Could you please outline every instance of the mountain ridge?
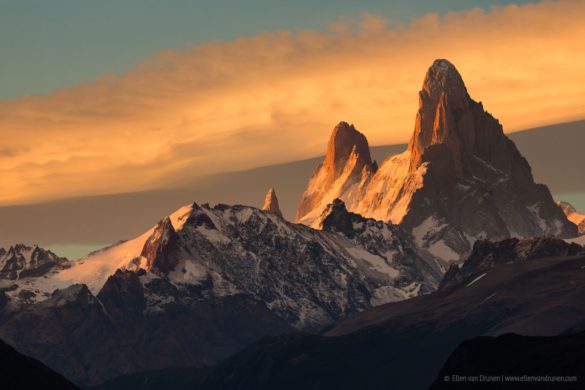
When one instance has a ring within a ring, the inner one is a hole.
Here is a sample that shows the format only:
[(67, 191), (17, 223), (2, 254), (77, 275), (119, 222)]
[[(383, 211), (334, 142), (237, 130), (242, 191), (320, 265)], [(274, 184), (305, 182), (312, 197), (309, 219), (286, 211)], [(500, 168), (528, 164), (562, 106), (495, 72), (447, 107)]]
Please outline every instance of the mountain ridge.
[[(208, 370), (204, 378), (198, 377), (196, 383), (201, 389), (272, 388), (292, 389), (305, 387), (350, 389), (358, 387), (376, 389), (390, 388), (397, 389), (426, 388), (434, 381), (444, 362), (454, 348), (466, 339), (482, 335), (495, 336), (512, 332), (527, 335), (555, 335), (565, 332), (576, 332), (585, 329), (584, 312), (579, 303), (585, 295), (583, 273), (579, 271), (585, 265), (585, 249), (581, 247), (581, 254), (556, 257), (543, 257), (496, 264), (486, 272), (485, 276), (472, 281), (464, 280), (451, 289), (377, 307), (342, 321), (318, 335), (286, 335), (261, 341)], [(559, 312), (558, 307), (570, 307), (575, 310)], [(530, 239), (525, 239), (521, 245), (530, 246)], [(567, 286), (569, 279), (575, 282)]]
[[(103, 249), (66, 266), (51, 257), (43, 274), (21, 274), (31, 264), (41, 270), (42, 264), (33, 256), (7, 260), (0, 292), (0, 335), (26, 352), (43, 359), (84, 385), (98, 383), (115, 375), (187, 365), (211, 365), (266, 336), (272, 336), (296, 330), (315, 333), (331, 325), (325, 336), (341, 337), (364, 321), (377, 326), (370, 318), (382, 313), (388, 321), (398, 321), (397, 333), (404, 324), (418, 326), (422, 316), (430, 314), (442, 327), (446, 321), (458, 321), (458, 328), (444, 335), (451, 341), (464, 334), (514, 329), (549, 332), (579, 325), (579, 307), (557, 322), (554, 304), (534, 313), (530, 302), (510, 300), (511, 291), (518, 292), (520, 278), (543, 278), (540, 269), (546, 266), (555, 275), (565, 276), (582, 258), (582, 247), (554, 238), (509, 238), (546, 235), (575, 236), (577, 229), (554, 202), (547, 187), (535, 183), (528, 162), (506, 136), (500, 123), (469, 96), (462, 79), (452, 63), (438, 59), (429, 69), (423, 82), (413, 136), (406, 152), (385, 159), (379, 166), (372, 159), (366, 137), (348, 122), (341, 122), (332, 132), (323, 163), (316, 169), (299, 206), (302, 225), (283, 220), (273, 186), (266, 195), (263, 209), (240, 205), (190, 203), (174, 211), (133, 239)], [(478, 293), (489, 314), (498, 317), (502, 306), (512, 311), (509, 324), (485, 315), (473, 305), (472, 318), (460, 317), (465, 304), (478, 305)], [(577, 293), (569, 296), (558, 282), (549, 295), (572, 306)], [(105, 361), (95, 354), (110, 350), (118, 353)], [(515, 312), (539, 319), (538, 325), (529, 324)], [(512, 283), (512, 287), (503, 286), (493, 273)], [(428, 330), (437, 330), (431, 321), (421, 324)], [(31, 323), (43, 323), (42, 329), (26, 327)], [(484, 297), (496, 284), (501, 290)], [(448, 266), (467, 258), (462, 267)], [(411, 329), (405, 334), (425, 338)], [(558, 259), (558, 264), (551, 264), (542, 258)], [(311, 339), (328, 346), (330, 340)], [(386, 304), (408, 300), (390, 307)], [(157, 361), (148, 358), (157, 353)]]
[[(287, 219), (293, 220), (299, 199), (306, 186), (306, 180), (325, 156), (312, 159), (260, 168), (248, 171), (219, 174), (200, 179), (185, 184), (184, 188), (78, 198), (47, 202), (33, 205), (0, 207), (0, 218), (7, 223), (0, 226), (0, 246), (9, 246), (16, 242), (36, 243), (73, 259), (81, 257), (90, 251), (128, 237), (134, 237), (150, 227), (153, 222), (172, 212), (178, 204), (185, 204), (192, 201), (214, 200), (215, 202), (231, 204), (240, 203), (260, 206), (265, 187), (273, 186), (279, 189), (279, 199), (282, 212)], [(549, 185), (557, 200), (569, 200), (581, 211), (585, 210), (585, 171), (565, 168), (579, 166), (580, 145), (585, 143), (585, 121), (578, 121), (515, 132), (508, 134), (531, 164), (536, 179)], [(406, 144), (371, 147), (372, 158), (380, 162), (387, 156), (401, 153), (408, 148)], [(53, 227), (56, 220), (63, 222), (58, 230)], [(235, 184), (239, 189), (237, 195), (231, 190)], [(88, 246), (84, 253), (79, 245)], [(560, 138), (564, 142), (556, 142)]]
[[(443, 271), (434, 259), (421, 257), (413, 249), (409, 238), (398, 227), (349, 213), (340, 201), (331, 207), (323, 231), (287, 222), (272, 212), (241, 205), (185, 205), (135, 239), (112, 246), (74, 263), (70, 268), (42, 277), (29, 277), (12, 281), (0, 289), (3, 303), (0, 307), (0, 335), (23, 352), (35, 356), (81, 385), (90, 385), (127, 373), (185, 365), (206, 365), (213, 364), (263, 337), (296, 331), (315, 332), (333, 322), (377, 305), (427, 293), (437, 288)], [(95, 356), (106, 351), (119, 351), (106, 360)], [(157, 354), (158, 360), (149, 359), (147, 351)], [(43, 328), (29, 327), (30, 323), (43, 323)]]
[(514, 144), (504, 133), (501, 124), (478, 103), (471, 98), (459, 73), (449, 61), (440, 59), (434, 62), (427, 71), (419, 96), (419, 105), (412, 138), (406, 151), (383, 161), (376, 170), (359, 170), (355, 160), (347, 157), (344, 169), (336, 169), (344, 175), (323, 175), (323, 168), (333, 155), (342, 154), (358, 146), (351, 144), (355, 138), (345, 137), (346, 146), (334, 141), (339, 130), (335, 127), (328, 146), (325, 161), (312, 176), (300, 203), (297, 221), (317, 228), (320, 223), (319, 214), (335, 198), (343, 199), (350, 211), (369, 217), (399, 224), (412, 234), (419, 243), (419, 248), (447, 261), (458, 261), (468, 254), (474, 241), (482, 238), (496, 240), (511, 237), (523, 237), (549, 235), (570, 238), (577, 235), (576, 228), (554, 202), (551, 193), (545, 185), (535, 183), (530, 166)]

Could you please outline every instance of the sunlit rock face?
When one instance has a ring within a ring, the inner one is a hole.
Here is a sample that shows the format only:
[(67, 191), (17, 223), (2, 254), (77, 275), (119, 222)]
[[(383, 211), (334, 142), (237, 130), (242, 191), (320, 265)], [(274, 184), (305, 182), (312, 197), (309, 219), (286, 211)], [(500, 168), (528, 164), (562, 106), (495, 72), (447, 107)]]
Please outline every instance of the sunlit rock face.
[[(473, 125), (473, 115), (470, 111), (470, 105), (472, 101), (469, 96), (461, 76), (452, 64), (445, 60), (436, 60), (427, 72), (422, 88), (419, 94), (419, 109), (416, 117), (414, 133), (409, 144), (410, 158), (410, 170), (416, 170), (422, 163), (422, 157), (425, 150), (433, 144), (443, 144), (448, 147), (456, 163), (456, 169), (461, 170), (461, 153), (472, 152), (472, 146), (475, 140), (475, 133), (472, 129)], [(460, 113), (455, 118), (455, 112)]]
[(321, 165), (317, 168), (310, 180), (307, 188), (303, 194), (296, 216), (296, 220), (308, 225), (317, 226), (319, 222), (315, 222), (320, 216), (323, 210), (336, 198), (350, 199), (349, 193), (354, 193), (357, 197), (357, 190), (368, 181), (377, 169), (376, 163), (371, 160), (368, 142), (365, 136), (346, 122), (340, 122), (333, 130), (328, 143), (325, 159)]
[(556, 203), (561, 209), (568, 219), (578, 227), (578, 233), (580, 236), (585, 235), (585, 214), (580, 213), (569, 203), (564, 201), (560, 201)]
[(178, 262), (177, 249), (177, 236), (175, 230), (169, 217), (165, 217), (156, 226), (152, 234), (146, 241), (140, 256), (146, 259), (146, 269), (157, 274), (166, 274), (174, 269)]
[(283, 215), (280, 209), (277, 197), (274, 188), (270, 188), (267, 192), (262, 210), (271, 212), (272, 213), (280, 217), (281, 218), (283, 218)]
[[(325, 169), (332, 166), (331, 139), (325, 161), (313, 175), (299, 207), (296, 221), (319, 228), (321, 212), (325, 207), (321, 199), (341, 198), (350, 211), (376, 219), (400, 224), (411, 233), (419, 248), (444, 261), (459, 261), (469, 253), (475, 239), (498, 240), (511, 237), (545, 236), (572, 237), (577, 235), (577, 230), (554, 202), (547, 187), (534, 182), (529, 164), (505, 134), (499, 121), (483, 109), (483, 104), (471, 98), (457, 69), (448, 60), (438, 59), (428, 69), (419, 96), (419, 109), (416, 116), (414, 131), (407, 150), (402, 154), (390, 157), (381, 163), (379, 168), (365, 169), (363, 174), (357, 174), (355, 159), (347, 158), (345, 166)], [(363, 143), (354, 138), (345, 138), (352, 145), (346, 145), (343, 150), (358, 150)], [(353, 172), (345, 175), (325, 174), (324, 172)]]

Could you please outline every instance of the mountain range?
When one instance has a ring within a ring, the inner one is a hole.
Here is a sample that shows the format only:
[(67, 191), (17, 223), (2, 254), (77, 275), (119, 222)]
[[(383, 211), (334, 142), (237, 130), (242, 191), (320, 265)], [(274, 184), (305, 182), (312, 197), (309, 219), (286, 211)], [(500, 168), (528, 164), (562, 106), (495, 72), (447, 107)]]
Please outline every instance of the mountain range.
[[(442, 273), (435, 261), (418, 255), (408, 237), (399, 227), (365, 218), (347, 211), (342, 202), (333, 203), (321, 231), (287, 222), (271, 211), (265, 212), (248, 206), (190, 205), (163, 219), (151, 230), (136, 239), (99, 251), (63, 270), (55, 267), (41, 276), (10, 279), (2, 291), (4, 299), (0, 324), (0, 337), (18, 347), (20, 351), (38, 357), (80, 384), (89, 384), (128, 372), (173, 366), (213, 364), (262, 337), (295, 330), (316, 331), (336, 321), (380, 304), (425, 294), (438, 288)], [(96, 359), (96, 353), (107, 350), (118, 351), (106, 360)], [(26, 323), (44, 323), (41, 329), (28, 329)], [(149, 358), (154, 352), (159, 356), (154, 361)]]
[[(0, 246), (9, 246), (17, 242), (22, 242), (49, 247), (74, 259), (84, 256), (90, 251), (119, 240), (135, 237), (151, 227), (162, 216), (170, 214), (180, 205), (195, 201), (202, 203), (212, 200), (219, 203), (232, 204), (244, 204), (261, 207), (264, 193), (268, 187), (277, 188), (281, 211), (286, 219), (293, 221), (300, 198), (314, 169), (325, 157), (317, 157), (305, 160), (258, 168), (246, 171), (216, 174), (194, 179), (171, 188), (131, 193), (94, 196), (60, 200), (37, 204), (0, 207), (0, 220), (5, 221), (0, 227)], [(581, 145), (585, 144), (585, 120), (548, 126), (507, 134), (530, 163), (536, 180), (547, 184), (557, 200), (571, 201), (578, 210), (585, 211), (585, 171), (566, 167), (580, 167)], [(406, 150), (407, 144), (370, 147), (372, 159), (380, 162), (389, 156), (398, 154)], [(55, 228), (55, 221), (59, 221), (59, 227)], [(387, 131), (393, 131), (390, 125)]]
[[(553, 238), (511, 239), (496, 243), (485, 241), (476, 243), (471, 255), (458, 272), (461, 276), (434, 293), (403, 301), (383, 305), (338, 322), (317, 335), (293, 334), (266, 339), (247, 348), (212, 368), (181, 370), (181, 385), (174, 388), (211, 389), (294, 389), (303, 388), (326, 389), (334, 388), (345, 389), (365, 388), (372, 389), (424, 389), (433, 384), (448, 357), (463, 341), (480, 336), (499, 336), (513, 333), (535, 337), (577, 333), (585, 330), (585, 312), (581, 304), (585, 296), (585, 248)], [(141, 375), (120, 378), (121, 383), (134, 384), (147, 378), (156, 380), (162, 373), (150, 371)], [(555, 374), (556, 362), (533, 361), (534, 365), (543, 369), (539, 373)], [(475, 373), (494, 373), (491, 364), (475, 367)], [(117, 380), (103, 385), (104, 389), (119, 389)], [(452, 363), (444, 368), (451, 374), (459, 373)], [(464, 374), (472, 363), (459, 361)], [(523, 357), (521, 346), (517, 346), (514, 353)], [(497, 361), (513, 363), (500, 355)], [(577, 358), (567, 357), (567, 361), (580, 362)], [(511, 375), (533, 373), (513, 371)], [(482, 356), (474, 351), (476, 362)]]
[(180, 373), (181, 379), (201, 388), (387, 388), (417, 388), (431, 384), (450, 351), (466, 338), (515, 332), (527, 335), (550, 335), (581, 330), (585, 325), (585, 312), (580, 308), (584, 249), (579, 243), (564, 241), (579, 235), (572, 208), (556, 204), (546, 185), (536, 183), (528, 163), (494, 117), (470, 97), (457, 69), (447, 60), (435, 60), (424, 77), (412, 138), (405, 152), (374, 162), (366, 136), (346, 121), (333, 128), (325, 156), (312, 175), (298, 207), (296, 224), (285, 220), (274, 188), (268, 188), (262, 209), (240, 205), (190, 203), (169, 214), (136, 238), (111, 245), (73, 262), (41, 248), (18, 244), (0, 252), (0, 338), (82, 386), (92, 386), (127, 375), (139, 381), (141, 372)]

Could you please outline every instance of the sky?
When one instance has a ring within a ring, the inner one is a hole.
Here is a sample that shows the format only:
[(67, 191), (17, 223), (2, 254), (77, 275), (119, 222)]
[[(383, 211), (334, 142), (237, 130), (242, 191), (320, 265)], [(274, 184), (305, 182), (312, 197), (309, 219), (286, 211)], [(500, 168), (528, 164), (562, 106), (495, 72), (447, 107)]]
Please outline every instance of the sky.
[(358, 19), (364, 12), (379, 13), (393, 22), (407, 22), (420, 15), (430, 12), (445, 13), (475, 6), (484, 7), (514, 3), (521, 4), (529, 1), (491, 0), (333, 0), (325, 1), (249, 0), (245, 1), (207, 0), (50, 0), (0, 0), (0, 48), (3, 56), (0, 62), (0, 99), (9, 99), (35, 93), (41, 93), (93, 79), (105, 73), (126, 71), (154, 52), (166, 49), (185, 49), (205, 42), (233, 39), (281, 29), (295, 32), (306, 28), (325, 30), (332, 21), (345, 18)]
[(581, 49), (585, 38), (585, 2), (568, 0), (531, 3), (500, 1), (348, 1), (322, 2), (317, 6), (308, 1), (261, 1), (233, 2), (128, 0), (118, 1), (0, 1), (0, 139), (0, 205), (24, 204), (77, 196), (116, 193), (173, 186), (198, 175), (290, 161), (322, 154), (330, 131), (341, 119), (355, 124), (374, 146), (408, 141), (418, 106), (418, 93), (426, 71), (435, 58), (449, 58), (461, 72), (472, 97), (483, 102), (485, 108), (499, 118), (507, 131), (585, 118), (585, 52)]

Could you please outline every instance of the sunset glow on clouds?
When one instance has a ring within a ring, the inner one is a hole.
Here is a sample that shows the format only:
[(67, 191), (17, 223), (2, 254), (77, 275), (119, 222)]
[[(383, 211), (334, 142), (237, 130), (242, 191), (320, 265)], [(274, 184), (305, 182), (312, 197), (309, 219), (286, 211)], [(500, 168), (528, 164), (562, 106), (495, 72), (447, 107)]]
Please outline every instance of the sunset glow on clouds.
[(360, 22), (342, 18), (331, 22), (331, 32), (304, 31), (297, 34), (281, 31), (230, 41), (210, 43), (184, 51), (162, 51), (122, 76), (108, 76), (96, 81), (44, 95), (0, 102), (0, 175), (0, 204), (14, 204), (82, 195), (123, 192), (174, 185), (187, 178), (219, 171), (236, 170), (321, 155), (331, 129), (342, 119), (352, 123), (367, 136), (372, 145), (406, 142), (412, 131), (418, 103), (417, 94), (428, 66), (437, 58), (447, 58), (458, 67), (472, 97), (483, 102), (485, 108), (499, 118), (507, 131), (585, 118), (585, 23), (585, 1), (546, 2), (532, 5), (492, 8), (488, 13), (478, 8), (441, 17), (431, 13), (404, 26), (388, 26), (383, 17), (367, 13)]

